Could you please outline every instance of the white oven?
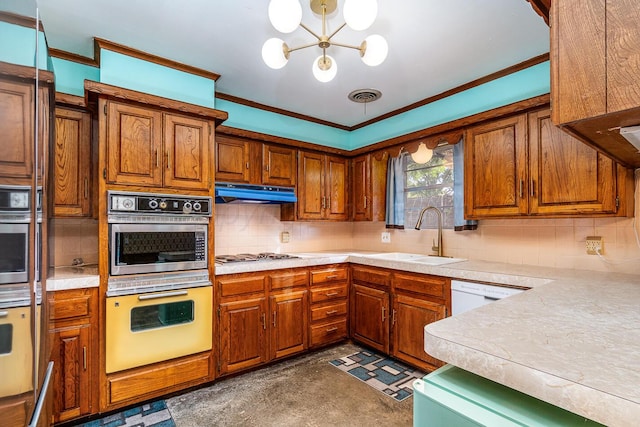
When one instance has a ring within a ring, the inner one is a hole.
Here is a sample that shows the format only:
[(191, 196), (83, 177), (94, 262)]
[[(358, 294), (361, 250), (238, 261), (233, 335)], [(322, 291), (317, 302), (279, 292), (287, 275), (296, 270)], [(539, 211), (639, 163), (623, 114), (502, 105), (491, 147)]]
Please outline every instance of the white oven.
[(33, 389), (32, 367), (33, 361), (33, 346), (31, 332), (31, 307), (28, 305), (19, 307), (0, 308), (0, 371), (4, 374), (0, 382), (0, 397), (19, 395)]
[(209, 350), (212, 348), (212, 309), (213, 305), (212, 286), (109, 297), (106, 300), (106, 373), (111, 373)]

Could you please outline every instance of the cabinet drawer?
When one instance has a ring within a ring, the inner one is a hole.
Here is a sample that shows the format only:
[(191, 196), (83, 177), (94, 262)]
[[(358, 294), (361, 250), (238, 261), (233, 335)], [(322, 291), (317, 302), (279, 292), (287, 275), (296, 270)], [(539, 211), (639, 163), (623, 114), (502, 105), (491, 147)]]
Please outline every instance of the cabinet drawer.
[(53, 298), (49, 298), (49, 319), (52, 321), (56, 321), (80, 317), (87, 317), (91, 315), (91, 296), (91, 290), (75, 290), (73, 291), (58, 291), (53, 294)]
[(269, 277), (271, 290), (294, 287), (300, 287), (307, 286), (309, 280), (309, 276), (308, 271), (304, 270), (305, 271), (299, 271), (289, 272), (271, 275)]
[(311, 271), (311, 284), (318, 284), (330, 282), (343, 280), (347, 280), (348, 276), (348, 272), (347, 267), (335, 267), (327, 269)]
[(412, 275), (396, 273), (394, 277), (394, 285), (396, 290), (403, 290), (444, 298), (445, 287), (447, 279), (442, 277), (423, 275)]
[(346, 282), (343, 284), (319, 288), (311, 288), (311, 302), (316, 303), (335, 299), (346, 298), (348, 294), (348, 287)]
[(264, 293), (265, 291), (266, 276), (260, 275), (261, 276), (249, 277), (239, 277), (221, 278), (217, 279), (221, 297), (249, 294), (258, 293)]
[(352, 281), (355, 283), (368, 283), (388, 287), (390, 282), (391, 273), (387, 271), (380, 270), (360, 267), (352, 267)]
[(347, 319), (346, 318), (320, 325), (311, 326), (311, 346), (317, 346), (326, 344), (343, 339), (347, 337)]
[(324, 319), (333, 317), (338, 316), (345, 316), (347, 313), (347, 303), (348, 302), (344, 301), (339, 303), (328, 305), (320, 307), (312, 307), (311, 312), (311, 321), (319, 321)]

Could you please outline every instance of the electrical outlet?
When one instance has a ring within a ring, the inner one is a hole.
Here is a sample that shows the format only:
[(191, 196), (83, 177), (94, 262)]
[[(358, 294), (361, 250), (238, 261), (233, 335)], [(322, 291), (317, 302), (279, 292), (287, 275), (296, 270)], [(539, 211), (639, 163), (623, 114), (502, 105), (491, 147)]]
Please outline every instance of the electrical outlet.
[(381, 235), (381, 242), (384, 243), (391, 243), (391, 237), (390, 232), (382, 232)]
[(598, 250), (601, 254), (603, 253), (602, 240), (602, 236), (586, 236), (586, 250), (587, 254), (592, 255), (597, 255)]

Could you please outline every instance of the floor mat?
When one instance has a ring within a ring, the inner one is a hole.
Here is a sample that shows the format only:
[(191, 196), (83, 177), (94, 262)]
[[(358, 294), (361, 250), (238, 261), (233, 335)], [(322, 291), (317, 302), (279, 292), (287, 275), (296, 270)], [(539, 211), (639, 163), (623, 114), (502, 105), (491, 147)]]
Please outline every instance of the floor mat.
[(415, 379), (422, 378), (425, 374), (387, 357), (368, 351), (361, 351), (329, 362), (330, 364), (362, 381), (376, 389), (397, 400), (401, 401), (411, 396), (413, 392), (412, 384)]
[(79, 425), (79, 427), (175, 427), (175, 424), (164, 400), (163, 400), (125, 410), (121, 412), (109, 415), (103, 418), (92, 421)]

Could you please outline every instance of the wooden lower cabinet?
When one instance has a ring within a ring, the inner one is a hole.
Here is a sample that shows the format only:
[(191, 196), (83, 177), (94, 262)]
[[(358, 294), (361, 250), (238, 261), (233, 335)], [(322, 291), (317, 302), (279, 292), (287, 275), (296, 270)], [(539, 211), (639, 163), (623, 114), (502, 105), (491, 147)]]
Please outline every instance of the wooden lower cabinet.
[(442, 362), (428, 355), (424, 350), (424, 327), (428, 324), (445, 318), (450, 311), (450, 280), (443, 277), (370, 267), (352, 266), (352, 278), (350, 322), (351, 338), (367, 346), (427, 371), (431, 371), (442, 366)]
[(266, 297), (261, 297), (229, 302), (220, 303), (220, 325), (219, 370), (221, 374), (247, 369), (266, 362), (267, 358), (266, 308)]
[(53, 396), (54, 422), (61, 422), (91, 414), (96, 408), (95, 382), (94, 376), (97, 371), (94, 367), (96, 355), (94, 316), (97, 312), (97, 288), (51, 292), (48, 296), (48, 304), (50, 324), (49, 335), (49, 340), (51, 351), (51, 358), (54, 362), (53, 381)]
[(216, 277), (219, 325), (218, 330), (218, 352), (217, 371), (220, 376), (248, 369), (278, 358), (289, 356), (304, 351), (308, 348), (308, 272), (305, 268), (270, 272), (233, 274)]
[(276, 359), (304, 351), (308, 348), (307, 312), (308, 310), (308, 291), (305, 289), (300, 291), (282, 292), (270, 296), (270, 312), (271, 316), (270, 339), (270, 359)]
[(395, 295), (393, 304), (392, 319), (393, 355), (399, 359), (428, 370), (442, 366), (442, 362), (428, 355), (424, 350), (424, 327), (428, 324), (445, 318), (446, 308), (443, 304), (405, 295)]
[(348, 335), (348, 310), (349, 280), (348, 267), (344, 265), (332, 265), (312, 269), (310, 273), (311, 278), (310, 331), (310, 347), (315, 348), (346, 339)]
[(389, 324), (388, 320), (389, 306), (389, 292), (360, 285), (354, 284), (352, 288), (351, 319), (352, 323), (351, 334), (352, 338), (361, 342), (375, 349), (389, 354)]

